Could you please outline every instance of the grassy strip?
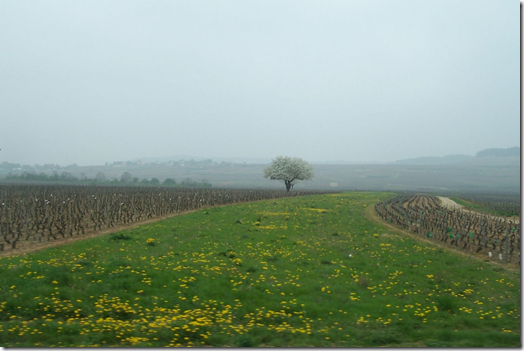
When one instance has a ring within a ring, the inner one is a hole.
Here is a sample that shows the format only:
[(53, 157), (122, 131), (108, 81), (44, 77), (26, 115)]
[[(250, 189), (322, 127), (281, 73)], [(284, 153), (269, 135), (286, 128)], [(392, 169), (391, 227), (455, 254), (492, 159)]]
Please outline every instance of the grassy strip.
[(458, 198), (454, 197), (449, 198), (458, 204), (463, 206), (466, 208), (479, 213), (490, 215), (506, 217), (515, 217), (513, 214), (504, 212), (505, 211), (499, 211), (491, 209), (480, 204), (474, 203), (473, 202)]
[(49, 249), (29, 255), (0, 258), (0, 345), (9, 347), (60, 346), (253, 346), (330, 347), (379, 346), (520, 347), (520, 274), (461, 256), (410, 238), (366, 218), (364, 212), (370, 205), (394, 195), (381, 193), (347, 193), (274, 200), (204, 210), (102, 237), (77, 242), (67, 246)]

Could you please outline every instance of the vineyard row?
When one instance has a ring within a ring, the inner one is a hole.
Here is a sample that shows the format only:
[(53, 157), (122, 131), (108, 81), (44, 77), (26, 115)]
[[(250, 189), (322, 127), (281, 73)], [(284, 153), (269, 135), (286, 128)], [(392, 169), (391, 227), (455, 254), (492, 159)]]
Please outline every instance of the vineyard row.
[(394, 225), (432, 240), (436, 240), (461, 249), (465, 251), (481, 254), (488, 258), (509, 263), (516, 263), (520, 265), (521, 246), (520, 221), (479, 214), (468, 211), (443, 207), (440, 200), (436, 197), (427, 195), (402, 195), (386, 201), (375, 204), (375, 211), (384, 220)]
[(293, 196), (307, 195), (320, 192), (302, 191), (287, 192), (278, 190), (205, 189), (187, 189), (124, 187), (66, 186), (7, 185), (1, 185), (0, 190), (0, 251), (13, 251), (22, 241), (24, 245), (64, 239), (119, 226), (124, 224), (137, 223), (142, 221), (177, 213), (222, 205)]

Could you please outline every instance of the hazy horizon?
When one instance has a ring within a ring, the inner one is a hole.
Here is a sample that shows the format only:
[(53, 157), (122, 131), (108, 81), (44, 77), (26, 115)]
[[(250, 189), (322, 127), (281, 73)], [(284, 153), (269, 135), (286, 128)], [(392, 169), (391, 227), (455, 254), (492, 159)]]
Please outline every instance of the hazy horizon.
[(275, 1), (124, 1), (52, 1), (39, 2), (7, 0), (0, 3), (0, 121), (0, 161), (24, 164), (99, 165), (110, 162), (181, 155), (209, 158), (271, 159), (279, 155), (297, 156), (312, 162), (388, 163), (403, 159), (460, 154), (473, 156), (483, 149), (520, 147), (520, 2), (477, 0), (419, 1), (415, 0)]
[[(47, 162), (30, 164), (19, 162), (10, 162), (10, 163), (33, 166), (38, 165), (42, 166), (46, 164), (58, 164), (61, 168), (75, 164), (81, 167), (98, 166), (102, 166), (107, 163), (110, 164), (121, 162), (138, 162), (136, 161), (151, 162), (188, 161), (192, 160), (196, 161), (211, 160), (214, 162), (221, 162), (223, 161), (236, 163), (257, 164), (263, 164), (270, 163), (274, 157), (270, 158), (235, 157), (208, 156), (194, 155), (189, 154), (185, 155), (178, 155), (142, 157), (136, 158), (112, 160), (103, 163), (93, 164), (78, 164), (77, 162), (66, 164)], [(475, 154), (471, 155), (459, 154), (449, 154), (451, 155), (437, 156), (427, 155), (404, 159), (393, 160), (384, 162), (366, 161), (336, 160), (321, 159), (319, 160), (307, 160), (309, 163), (319, 165), (337, 164), (344, 165), (382, 165), (395, 164), (400, 161), (405, 161), (422, 159), (441, 158), (458, 156), (475, 157)], [(516, 147), (520, 149), (520, 145)], [(507, 156), (502, 157), (507, 159)]]

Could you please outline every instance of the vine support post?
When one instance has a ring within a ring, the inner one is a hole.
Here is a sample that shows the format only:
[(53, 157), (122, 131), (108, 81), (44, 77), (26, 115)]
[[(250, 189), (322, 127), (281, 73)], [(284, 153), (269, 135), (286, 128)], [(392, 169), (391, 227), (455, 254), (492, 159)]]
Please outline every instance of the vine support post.
[(481, 230), (483, 241), (483, 248), (486, 248), (487, 244), (486, 243), (486, 230), (484, 225), (481, 226)]
[(508, 258), (509, 242), (508, 235), (509, 237), (509, 227), (506, 227), (506, 231), (505, 246), (505, 259), (506, 263), (508, 262)]

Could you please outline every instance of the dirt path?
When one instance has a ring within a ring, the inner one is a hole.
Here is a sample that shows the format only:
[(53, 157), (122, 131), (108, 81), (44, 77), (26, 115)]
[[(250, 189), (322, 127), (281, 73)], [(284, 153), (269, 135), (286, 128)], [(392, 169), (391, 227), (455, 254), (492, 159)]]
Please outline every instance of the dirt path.
[(372, 221), (377, 222), (389, 228), (390, 230), (399, 234), (408, 236), (418, 241), (424, 242), (438, 247), (448, 251), (456, 253), (464, 257), (471, 258), (484, 262), (488, 262), (496, 266), (500, 267), (516, 272), (520, 272), (520, 267), (516, 264), (508, 264), (500, 263), (494, 260), (487, 261), (486, 256), (477, 254), (476, 253), (463, 251), (457, 248), (452, 247), (448, 245), (432, 239), (429, 239), (423, 236), (397, 227), (393, 225), (388, 223), (380, 218), (375, 211), (373, 206), (368, 206), (364, 213), (365, 217)]
[(446, 207), (451, 208), (463, 209), (465, 207), (462, 205), (460, 205), (455, 202), (447, 197), (437, 196), (441, 201), (442, 205), (442, 206)]

